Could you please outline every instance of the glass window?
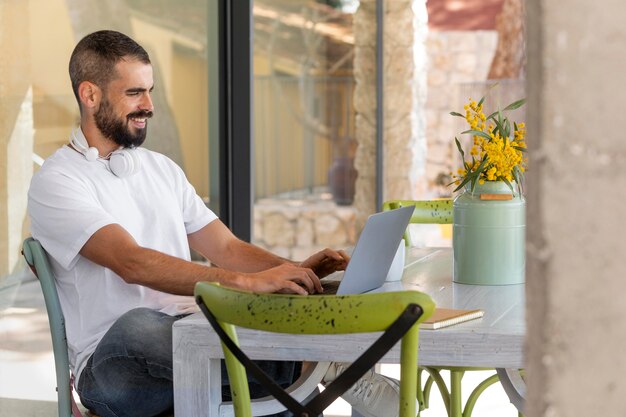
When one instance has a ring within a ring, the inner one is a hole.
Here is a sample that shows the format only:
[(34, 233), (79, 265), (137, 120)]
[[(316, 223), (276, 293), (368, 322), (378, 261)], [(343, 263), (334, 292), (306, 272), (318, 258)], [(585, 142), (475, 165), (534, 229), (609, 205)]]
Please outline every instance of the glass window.
[(69, 133), (78, 122), (78, 107), (72, 92), (67, 69), (70, 55), (78, 39), (91, 32), (104, 28), (112, 28), (126, 33), (145, 47), (151, 57), (155, 76), (154, 102), (156, 114), (151, 121), (145, 146), (165, 154), (181, 165), (199, 194), (209, 203), (209, 169), (208, 64), (207, 39), (208, 19), (218, 17), (208, 11), (209, 3), (203, 0), (181, 2), (172, 0), (126, 0), (114, 2), (102, 2), (98, 0), (46, 0), (10, 1), (0, 0), (2, 11), (0, 18), (0, 49), (4, 57), (9, 57), (0, 68), (0, 179), (0, 287), (9, 285), (24, 269), (20, 253), (21, 243), (29, 233), (26, 205), (27, 190), (33, 173), (49, 155), (68, 142)]
[(354, 60), (355, 54), (354, 13), (358, 6), (357, 1), (314, 1), (256, 0), (253, 4), (253, 82), (254, 160), (253, 183), (255, 200), (253, 214), (254, 222), (253, 241), (287, 257), (302, 258), (325, 246), (341, 247), (354, 244), (355, 220), (354, 203), (357, 172), (354, 166), (356, 146), (354, 94), (355, 90)]

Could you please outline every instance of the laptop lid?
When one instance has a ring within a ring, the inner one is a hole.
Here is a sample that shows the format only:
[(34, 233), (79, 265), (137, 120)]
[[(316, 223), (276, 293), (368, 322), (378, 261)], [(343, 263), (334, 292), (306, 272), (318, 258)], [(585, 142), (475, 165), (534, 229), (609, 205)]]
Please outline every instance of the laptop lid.
[(358, 294), (380, 287), (384, 282), (403, 235), (409, 223), (412, 214), (414, 210), (413, 205), (397, 209), (374, 214), (369, 217), (358, 240), (337, 291), (337, 295)]

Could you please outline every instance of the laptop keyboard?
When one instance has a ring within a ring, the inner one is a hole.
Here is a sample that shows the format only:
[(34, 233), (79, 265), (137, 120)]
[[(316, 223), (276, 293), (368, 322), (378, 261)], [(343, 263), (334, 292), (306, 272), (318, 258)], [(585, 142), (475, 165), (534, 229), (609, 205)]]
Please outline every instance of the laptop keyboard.
[(321, 280), (321, 284), (324, 291), (323, 293), (316, 293), (313, 295), (332, 295), (336, 294), (339, 286), (340, 282), (339, 280)]

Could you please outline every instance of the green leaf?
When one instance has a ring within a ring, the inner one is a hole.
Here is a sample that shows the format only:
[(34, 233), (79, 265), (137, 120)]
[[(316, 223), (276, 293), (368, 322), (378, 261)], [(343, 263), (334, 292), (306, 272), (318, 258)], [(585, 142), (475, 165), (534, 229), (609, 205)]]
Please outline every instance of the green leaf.
[(457, 112), (450, 112), (449, 114), (451, 115), (460, 117), (464, 118), (466, 117), (462, 114)]
[(523, 188), (524, 176), (523, 172), (520, 171), (518, 166), (516, 166), (515, 169), (517, 169), (517, 174), (515, 177), (520, 195), (523, 194)]
[(498, 114), (498, 111), (491, 113), (490, 115), (486, 117), (487, 120), (492, 119), (495, 121), (494, 117)]
[(485, 96), (483, 96), (478, 103), (477, 106), (481, 106), (485, 99)]
[(526, 153), (524, 152), (528, 152), (529, 151), (525, 148), (524, 148), (517, 146), (512, 146), (513, 148), (517, 150)]
[(489, 162), (488, 157), (486, 154), (483, 160), (482, 160), (480, 165), (477, 168), (475, 172), (481, 173), (484, 169), (488, 162)]
[(515, 179), (516, 182), (519, 183), (519, 179), (518, 181), (519, 176), (521, 173), (518, 166), (514, 166), (513, 169), (513, 175)]
[(486, 156), (481, 163), (472, 174), (473, 177), (471, 181), (472, 181), (471, 186), (471, 191), (473, 194), (475, 187), (475, 185), (480, 176), (485, 168), (486, 164), (487, 166), (488, 159)]
[(474, 176), (471, 181), (470, 189), (472, 194), (474, 193), (475, 187), (478, 177), (476, 176)]
[(520, 171), (519, 166), (515, 166), (513, 169), (513, 173), (515, 180), (517, 184), (518, 190), (521, 195), (522, 192), (522, 183), (523, 173)]
[(477, 180), (484, 169), (488, 162), (488, 158), (486, 156), (478, 167), (477, 167), (475, 171), (469, 172), (461, 182), (457, 188), (455, 188), (453, 192), (455, 192), (463, 188), (468, 182), (472, 181), (472, 185), (471, 190), (474, 191), (475, 181)]
[(504, 111), (513, 110), (518, 108), (525, 104), (526, 100), (525, 98), (516, 101), (510, 104), (502, 110)]
[(493, 130), (493, 133), (499, 132), (501, 136), (504, 136), (504, 127), (501, 121), (494, 118), (493, 121), (494, 119), (495, 126)]
[(505, 182), (505, 183), (509, 188), (514, 195), (515, 195), (515, 192), (512, 185), (506, 178), (502, 178), (502, 181)]
[(486, 119), (488, 120), (493, 119), (495, 122), (495, 116), (502, 112), (503, 111), (513, 110), (518, 108), (525, 104), (526, 99), (522, 99), (510, 104), (506, 107), (503, 109), (495, 111), (487, 116)]
[(482, 131), (476, 130), (467, 130), (463, 132), (460, 133), (462, 134), (466, 134), (468, 133), (473, 135), (480, 136), (487, 138), (489, 140), (491, 140), (491, 137), (486, 133)]
[(460, 153), (463, 160), (464, 161), (465, 159), (465, 155), (461, 145), (458, 139), (455, 136), (455, 142), (458, 149)]
[(454, 189), (453, 192), (455, 192), (461, 189), (471, 180), (472, 176), (471, 174), (468, 174), (461, 182), (458, 187)]

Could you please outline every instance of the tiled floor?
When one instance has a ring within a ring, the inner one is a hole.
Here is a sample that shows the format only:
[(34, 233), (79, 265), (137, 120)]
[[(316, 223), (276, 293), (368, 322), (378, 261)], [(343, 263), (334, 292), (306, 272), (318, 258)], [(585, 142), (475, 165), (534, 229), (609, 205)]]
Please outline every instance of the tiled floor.
[[(45, 307), (38, 283), (32, 278), (0, 290), (0, 417), (56, 417), (56, 398), (53, 356)], [(473, 417), (514, 417), (518, 414), (515, 409), (509, 402), (502, 388), (498, 384), (489, 388), (475, 406)], [(421, 413), (421, 417), (442, 417), (446, 415), (443, 403), (437, 392), (433, 390), (430, 408)], [(480, 381), (491, 374), (482, 371), (467, 373), (463, 381), (465, 398)], [(343, 400), (339, 400), (326, 410), (325, 417), (350, 416), (350, 408)], [(381, 372), (396, 377), (399, 369), (393, 365), (382, 365)]]
[(0, 291), (0, 417), (9, 417), (52, 416), (56, 415), (56, 400), (54, 364), (47, 317), (38, 282), (32, 278), (24, 282), (14, 284)]

